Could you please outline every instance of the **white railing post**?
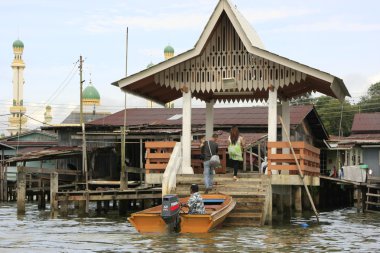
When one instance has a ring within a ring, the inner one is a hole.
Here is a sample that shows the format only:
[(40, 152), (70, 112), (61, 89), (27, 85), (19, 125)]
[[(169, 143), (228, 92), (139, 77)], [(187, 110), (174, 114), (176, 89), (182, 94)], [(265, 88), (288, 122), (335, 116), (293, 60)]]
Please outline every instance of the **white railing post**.
[(162, 194), (163, 196), (170, 193), (172, 191), (176, 188), (176, 176), (178, 173), (182, 173), (182, 159), (181, 146), (181, 142), (177, 142), (170, 157), (168, 164), (163, 175), (162, 184)]

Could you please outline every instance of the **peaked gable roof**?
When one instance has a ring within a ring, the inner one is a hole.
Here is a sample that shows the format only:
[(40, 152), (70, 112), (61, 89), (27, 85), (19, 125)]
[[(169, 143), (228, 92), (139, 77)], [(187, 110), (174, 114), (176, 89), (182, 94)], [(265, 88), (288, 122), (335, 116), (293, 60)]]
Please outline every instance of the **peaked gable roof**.
[[(212, 99), (225, 101), (248, 100), (267, 100), (268, 88), (272, 85), (279, 89), (278, 95), (285, 99), (299, 96), (303, 94), (315, 91), (343, 100), (349, 93), (342, 80), (332, 75), (278, 55), (265, 50), (263, 44), (257, 34), (237, 9), (227, 0), (220, 0), (194, 48), (142, 71), (112, 83), (125, 91), (161, 104), (169, 102), (181, 97), (183, 85), (188, 85), (194, 97), (207, 101)], [(238, 86), (235, 92), (226, 92), (222, 83), (223, 78), (234, 78)], [(238, 50), (229, 48), (221, 52), (220, 43), (242, 43), (243, 50), (239, 44)], [(217, 63), (208, 58), (220, 51), (222, 55), (216, 56)], [(234, 59), (232, 64), (229, 57), (240, 57)], [(235, 69), (229, 70), (231, 64)], [(224, 58), (223, 54), (229, 54)], [(216, 94), (223, 91), (223, 94)]]

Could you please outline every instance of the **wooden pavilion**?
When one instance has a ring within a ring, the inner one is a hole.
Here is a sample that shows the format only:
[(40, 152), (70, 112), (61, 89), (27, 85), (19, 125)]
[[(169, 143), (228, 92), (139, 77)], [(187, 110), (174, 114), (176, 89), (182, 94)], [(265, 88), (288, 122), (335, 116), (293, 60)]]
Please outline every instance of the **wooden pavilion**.
[(289, 133), (289, 100), (307, 93), (318, 92), (342, 100), (350, 94), (341, 79), (330, 74), (267, 51), (257, 34), (238, 10), (227, 0), (220, 0), (210, 18), (194, 48), (163, 62), (135, 74), (128, 76), (113, 83), (121, 88), (122, 92), (127, 92), (153, 101), (162, 105), (182, 97), (183, 101), (182, 115), (183, 119), (182, 134), (182, 152), (183, 157), (182, 168), (184, 173), (192, 173), (191, 165), (191, 99), (196, 98), (206, 102), (206, 136), (211, 136), (213, 129), (213, 106), (216, 101), (227, 101), (231, 102), (248, 101), (267, 101), (269, 110), (268, 125), (268, 141), (277, 142), (277, 117), (278, 103), (281, 102), (281, 112), (279, 112)]
[[(279, 205), (278, 210), (284, 210), (284, 206), (292, 205), (292, 185), (296, 186), (294, 201), (295, 209), (302, 210), (301, 185), (305, 185), (310, 201), (311, 197), (306, 185), (319, 185), (319, 177), (320, 165), (319, 150), (308, 143), (302, 142), (292, 143), (297, 153), (290, 154), (290, 143), (287, 136), (290, 126), (289, 100), (311, 92), (318, 92), (341, 100), (350, 95), (342, 79), (330, 74), (284, 57), (266, 50), (258, 35), (234, 5), (228, 0), (220, 0), (217, 5), (194, 48), (142, 71), (112, 83), (123, 91), (148, 99), (162, 105), (179, 98), (183, 98), (181, 148), (177, 148), (181, 158), (169, 163), (163, 177), (163, 193), (171, 190), (170, 182), (174, 180), (174, 187), (177, 194), (182, 195), (187, 194), (189, 183), (202, 182), (201, 175), (185, 175), (194, 173), (191, 163), (191, 125), (192, 97), (206, 102), (206, 138), (213, 134), (214, 104), (218, 101), (238, 102), (245, 101), (268, 101), (268, 170), (274, 174), (281, 170), (281, 174), (274, 177), (248, 175), (235, 185), (230, 178), (221, 175), (215, 179), (217, 182), (216, 191), (232, 195), (238, 202), (234, 211), (229, 217), (229, 224), (241, 225), (254, 224), (261, 225), (272, 220), (272, 206)], [(282, 124), (281, 140), (278, 140), (277, 126), (279, 114)], [(180, 169), (167, 173), (169, 165), (179, 163)], [(276, 193), (279, 198), (272, 200)], [(283, 198), (284, 194), (291, 198)], [(166, 177), (169, 183), (164, 183)], [(310, 177), (304, 178), (307, 173)], [(299, 173), (301, 177), (294, 175)]]

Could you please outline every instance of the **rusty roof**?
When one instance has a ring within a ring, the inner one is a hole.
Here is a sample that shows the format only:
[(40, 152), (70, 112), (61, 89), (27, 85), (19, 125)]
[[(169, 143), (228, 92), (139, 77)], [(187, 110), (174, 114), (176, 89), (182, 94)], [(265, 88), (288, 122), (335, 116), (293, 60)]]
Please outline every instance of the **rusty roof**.
[(5, 161), (9, 163), (11, 162), (30, 161), (52, 160), (66, 158), (81, 155), (82, 151), (82, 147), (64, 147), (60, 146), (62, 147), (56, 147), (48, 148), (41, 150), (33, 151), (18, 155), (7, 160)]
[(5, 143), (0, 142), (0, 150), (7, 150), (16, 149), (16, 148)]
[[(268, 107), (235, 107), (233, 108), (214, 108), (214, 126), (221, 126), (241, 125), (249, 126), (266, 126), (268, 121)], [(126, 123), (128, 127), (145, 125), (152, 126), (167, 126), (182, 125), (182, 108), (133, 108), (126, 111)], [(314, 108), (312, 105), (304, 105), (300, 106), (291, 106), (290, 109), (291, 125), (299, 125)], [(90, 125), (119, 126), (123, 125), (124, 110), (105, 117), (88, 123)], [(192, 125), (205, 125), (205, 108), (192, 108)]]
[(353, 122), (351, 131), (353, 134), (364, 133), (371, 133), (376, 132), (380, 133), (380, 112), (375, 112), (373, 113), (359, 113), (355, 114)]

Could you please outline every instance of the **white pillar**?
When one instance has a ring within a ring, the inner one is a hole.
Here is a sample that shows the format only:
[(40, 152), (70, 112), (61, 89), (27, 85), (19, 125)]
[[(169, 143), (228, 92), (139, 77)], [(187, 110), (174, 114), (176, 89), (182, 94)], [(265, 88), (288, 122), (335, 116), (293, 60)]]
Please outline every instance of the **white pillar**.
[(274, 88), (272, 92), (269, 88), (268, 105), (268, 140), (269, 142), (273, 142), (277, 141), (277, 90)]
[(188, 89), (184, 89), (183, 94), (182, 122), (182, 173), (185, 174), (194, 174), (193, 170), (191, 166), (191, 91)]
[[(288, 141), (288, 137), (286, 136), (286, 132), (289, 134), (289, 139), (290, 137), (290, 111), (289, 102), (288, 100), (286, 101), (282, 101), (281, 104), (282, 104), (281, 109), (281, 115), (283, 123), (283, 125), (281, 125), (282, 133), (282, 140), (283, 142), (287, 142)], [(288, 148), (283, 148), (282, 151), (283, 154), (290, 154), (290, 149)], [(289, 171), (285, 170), (280, 173), (284, 174), (289, 174)]]
[(206, 102), (206, 139), (207, 139), (211, 138), (213, 134), (214, 124), (214, 104), (215, 104), (214, 100), (209, 101), (211, 102)]
[[(268, 100), (268, 141), (271, 142), (276, 142), (277, 140), (277, 92), (276, 88), (273, 88), (273, 90), (269, 89)], [(274, 170), (272, 170), (272, 174), (278, 174), (278, 172)], [(271, 153), (276, 153), (276, 149), (272, 149)]]

